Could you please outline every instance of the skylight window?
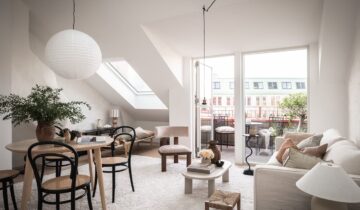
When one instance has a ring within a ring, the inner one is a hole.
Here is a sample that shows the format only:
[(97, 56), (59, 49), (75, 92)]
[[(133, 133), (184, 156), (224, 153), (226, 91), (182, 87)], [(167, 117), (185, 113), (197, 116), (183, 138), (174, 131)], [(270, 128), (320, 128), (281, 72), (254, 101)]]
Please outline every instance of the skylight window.
[(103, 80), (125, 100), (135, 109), (167, 109), (166, 105), (162, 102), (152, 90), (129, 64), (124, 60), (119, 60), (115, 61), (108, 61), (104, 62), (96, 73), (99, 77)]
[(126, 61), (109, 61), (111, 62), (106, 62), (105, 65), (117, 76), (137, 95), (153, 95), (154, 93), (151, 89), (137, 73)]

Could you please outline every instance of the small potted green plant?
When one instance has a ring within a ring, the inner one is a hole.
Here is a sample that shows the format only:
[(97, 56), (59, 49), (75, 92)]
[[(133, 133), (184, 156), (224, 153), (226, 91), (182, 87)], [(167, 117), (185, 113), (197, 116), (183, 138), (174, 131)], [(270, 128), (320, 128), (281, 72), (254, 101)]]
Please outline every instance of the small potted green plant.
[(63, 102), (60, 101), (60, 94), (63, 89), (59, 88), (53, 88), (46, 86), (42, 86), (36, 85), (27, 97), (22, 97), (16, 94), (4, 95), (0, 95), (0, 115), (4, 115), (3, 120), (11, 119), (13, 125), (16, 126), (22, 123), (28, 123), (32, 121), (37, 121), (36, 136), (39, 141), (49, 140), (53, 140), (55, 135), (55, 124), (59, 124), (59, 121), (69, 119), (71, 123), (77, 123), (85, 119), (85, 117), (81, 111), (81, 106), (83, 105), (90, 109), (92, 108), (87, 103), (79, 101)]

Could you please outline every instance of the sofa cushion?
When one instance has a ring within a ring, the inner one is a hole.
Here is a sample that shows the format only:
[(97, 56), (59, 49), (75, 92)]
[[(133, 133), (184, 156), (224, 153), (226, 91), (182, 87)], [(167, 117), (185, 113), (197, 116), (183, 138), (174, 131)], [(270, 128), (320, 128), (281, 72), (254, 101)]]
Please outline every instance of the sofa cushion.
[(328, 145), (326, 144), (322, 145), (313, 147), (307, 147), (303, 149), (302, 150), (301, 152), (305, 154), (321, 158), (323, 158), (326, 153)]
[(329, 147), (336, 142), (342, 140), (346, 139), (345, 138), (341, 136), (340, 132), (338, 130), (334, 129), (327, 129), (323, 134), (323, 136), (320, 142), (320, 145), (327, 144), (328, 144), (328, 148)]
[(322, 161), (322, 159), (317, 157), (308, 155), (303, 153), (295, 148), (289, 148), (289, 155), (288, 157), (283, 164), (286, 167), (295, 168), (306, 169), (310, 169), (318, 163)]
[(295, 146), (294, 141), (293, 143), (292, 139), (288, 138), (286, 139), (285, 139), (280, 148), (276, 156), (276, 158), (282, 165), (283, 161), (282, 163), (282, 158), (286, 150), (291, 147)]
[(317, 135), (311, 136), (303, 140), (297, 144), (297, 148), (302, 149), (306, 148), (307, 147), (312, 147), (319, 146), (320, 144), (320, 142), (322, 138), (323, 134), (319, 134)]
[(266, 164), (268, 165), (281, 166), (283, 165), (276, 159), (276, 156), (278, 152), (279, 151), (275, 151), (274, 153), (270, 158)]
[(355, 143), (349, 140), (342, 140), (333, 144), (328, 150), (324, 157), (324, 160), (328, 161), (332, 160), (335, 164), (342, 166), (345, 171), (350, 174), (360, 175), (360, 150), (356, 145)]
[(296, 144), (297, 144), (303, 140), (310, 137), (314, 135), (314, 134), (309, 133), (293, 132), (287, 132), (289, 133), (285, 133), (284, 136), (285, 139), (289, 138), (293, 140), (292, 141)]
[[(296, 146), (291, 147), (293, 148), (300, 151), (302, 153), (308, 155), (317, 157), (322, 159), (325, 154), (327, 150), (327, 144), (324, 145), (323, 145), (312, 147), (307, 147), (303, 149), (300, 149)], [(289, 156), (289, 152), (290, 148), (288, 148), (284, 153), (282, 159), (283, 164)]]

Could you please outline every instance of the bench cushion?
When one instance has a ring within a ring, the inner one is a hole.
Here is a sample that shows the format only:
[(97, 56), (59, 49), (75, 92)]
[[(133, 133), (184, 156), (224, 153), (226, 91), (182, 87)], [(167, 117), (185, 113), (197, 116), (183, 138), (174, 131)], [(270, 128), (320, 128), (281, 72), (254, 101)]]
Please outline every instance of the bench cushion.
[(165, 146), (161, 146), (158, 151), (159, 151), (160, 154), (168, 154), (185, 153), (191, 153), (191, 150), (185, 146), (183, 145), (163, 145)]

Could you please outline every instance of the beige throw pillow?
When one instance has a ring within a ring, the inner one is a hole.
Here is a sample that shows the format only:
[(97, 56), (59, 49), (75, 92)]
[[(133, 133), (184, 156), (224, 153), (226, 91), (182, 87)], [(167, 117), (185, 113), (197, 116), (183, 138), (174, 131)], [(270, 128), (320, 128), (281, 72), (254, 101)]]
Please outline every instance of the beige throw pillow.
[(322, 145), (313, 147), (307, 147), (300, 151), (302, 152), (302, 153), (317, 157), (321, 158), (321, 160), (324, 156), (327, 150), (328, 144), (326, 144)]
[(297, 144), (303, 140), (310, 137), (314, 135), (315, 134), (308, 133), (292, 132), (288, 132), (290, 133), (285, 133), (284, 135), (284, 139), (290, 138), (295, 144)]
[(321, 159), (317, 157), (304, 154), (300, 151), (294, 148), (289, 148), (289, 155), (288, 157), (283, 164), (283, 166), (293, 168), (306, 169), (310, 169), (318, 163), (323, 161)]
[(302, 149), (308, 147), (312, 147), (319, 146), (320, 144), (320, 142), (323, 136), (323, 134), (317, 134), (319, 135), (315, 135), (307, 138), (303, 140), (297, 144), (297, 148)]
[(293, 143), (292, 139), (288, 138), (289, 139), (285, 139), (281, 146), (280, 147), (280, 148), (276, 156), (276, 158), (281, 164), (283, 163), (282, 158), (286, 150), (291, 147), (295, 146), (294, 141)]

